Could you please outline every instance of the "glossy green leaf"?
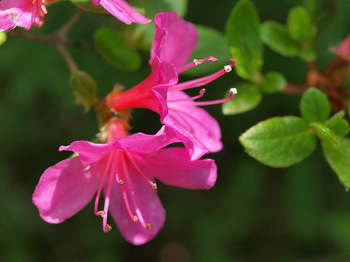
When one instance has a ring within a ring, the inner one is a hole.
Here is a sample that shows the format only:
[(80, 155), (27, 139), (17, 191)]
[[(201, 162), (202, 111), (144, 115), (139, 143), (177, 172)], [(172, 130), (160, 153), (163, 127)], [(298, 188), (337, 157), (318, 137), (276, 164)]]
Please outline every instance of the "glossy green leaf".
[(262, 91), (265, 93), (275, 93), (281, 91), (285, 86), (287, 82), (283, 75), (281, 73), (277, 72), (270, 72), (266, 74), (264, 79), (260, 86)]
[(350, 140), (346, 138), (340, 138), (339, 146), (335, 145), (327, 140), (322, 140), (322, 146), (324, 154), (328, 162), (337, 175), (339, 179), (346, 187), (350, 187)]
[(300, 108), (302, 117), (309, 123), (314, 122), (323, 122), (327, 120), (329, 116), (331, 110), (330, 109), (330, 105), (327, 96), (319, 90), (315, 88), (309, 88), (304, 94), (301, 100)]
[(118, 68), (126, 70), (131, 71), (137, 70), (140, 66), (141, 62), (141, 59), (138, 53), (128, 45), (123, 37), (111, 28), (104, 27), (95, 32), (94, 38), (97, 46), (98, 50), (108, 62)]
[(292, 38), (289, 35), (285, 26), (281, 24), (274, 21), (265, 21), (260, 27), (260, 32), (261, 38), (265, 44), (269, 47), (274, 51), (284, 56), (296, 56), (299, 52), (298, 46)]
[(259, 17), (256, 9), (252, 3), (248, 0), (242, 0), (236, 4), (229, 17), (226, 27), (226, 39), (232, 56), (237, 62), (235, 67), (238, 75), (246, 79), (254, 79), (260, 70), (262, 63), (263, 46), (259, 34)]
[(326, 122), (326, 126), (332, 130), (335, 134), (339, 136), (343, 136), (347, 134), (349, 131), (349, 124), (344, 118), (345, 113), (344, 111), (340, 111), (334, 115)]
[(6, 32), (4, 31), (0, 31), (0, 46), (4, 43), (6, 42), (7, 38)]
[(95, 101), (96, 97), (96, 92), (97, 86), (95, 80), (87, 73), (83, 71), (76, 71), (71, 74), (70, 79), (70, 83), (75, 92), (76, 99), (76, 103), (81, 104), (84, 106), (86, 111), (88, 110)]
[(257, 87), (250, 83), (244, 83), (237, 86), (236, 85), (237, 91), (237, 93), (234, 98), (226, 102), (222, 105), (222, 111), (224, 115), (230, 115), (242, 113), (251, 110), (257, 106), (260, 103), (262, 96), (261, 92), (257, 89)]
[(227, 47), (224, 35), (218, 31), (207, 27), (201, 26), (196, 26), (198, 33), (198, 41), (194, 51), (189, 61), (193, 61), (195, 59), (201, 59), (210, 56), (217, 57), (218, 61), (214, 63), (209, 61), (202, 64), (184, 72), (183, 74), (190, 75), (208, 74), (213, 73), (229, 63), (230, 53)]
[(277, 117), (268, 119), (257, 124), (249, 129), (240, 136), (239, 140), (246, 150), (248, 154), (264, 164), (274, 167), (286, 167), (301, 161), (313, 152), (316, 146), (316, 139), (312, 131), (304, 120), (300, 118), (292, 116), (288, 116), (284, 117)]
[(339, 137), (329, 128), (325, 125), (321, 123), (315, 122), (314, 122), (310, 124), (310, 126), (315, 132), (319, 139), (324, 140), (328, 140), (336, 145), (339, 145)]
[(290, 37), (296, 41), (303, 42), (303, 41), (307, 41), (313, 38), (313, 28), (310, 17), (308, 13), (305, 8), (299, 6), (291, 9), (288, 14), (287, 23), (287, 27)]

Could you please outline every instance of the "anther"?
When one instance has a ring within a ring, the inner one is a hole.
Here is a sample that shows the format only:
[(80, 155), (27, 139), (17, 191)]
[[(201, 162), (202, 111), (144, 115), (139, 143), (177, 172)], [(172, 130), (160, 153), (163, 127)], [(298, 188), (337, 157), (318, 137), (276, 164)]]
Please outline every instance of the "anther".
[(146, 231), (147, 230), (151, 229), (151, 224), (149, 223), (148, 222), (145, 226)]
[(211, 57), (207, 60), (213, 62), (217, 62), (218, 59), (215, 57)]
[(230, 92), (230, 96), (232, 93), (232, 95), (237, 94), (237, 89), (235, 88), (231, 88), (229, 92)]
[(111, 231), (112, 229), (112, 228), (108, 223), (104, 228), (104, 232), (107, 233)]
[(196, 64), (194, 65), (197, 66), (203, 64), (203, 60), (199, 60), (195, 59), (192, 61)]
[(105, 212), (102, 210), (100, 211), (98, 211), (97, 214), (98, 216), (103, 217), (105, 216)]
[(152, 186), (153, 189), (156, 190), (157, 190), (157, 184), (155, 182)]
[(133, 222), (137, 222), (139, 220), (137, 216), (133, 216), (132, 220)]
[(232, 67), (229, 65), (225, 65), (224, 68), (225, 72), (227, 73), (232, 71)]
[(204, 95), (204, 94), (206, 91), (206, 89), (204, 88), (202, 89), (201, 89), (199, 93), (200, 95)]
[(120, 185), (124, 185), (124, 181), (123, 180), (119, 180), (119, 183)]

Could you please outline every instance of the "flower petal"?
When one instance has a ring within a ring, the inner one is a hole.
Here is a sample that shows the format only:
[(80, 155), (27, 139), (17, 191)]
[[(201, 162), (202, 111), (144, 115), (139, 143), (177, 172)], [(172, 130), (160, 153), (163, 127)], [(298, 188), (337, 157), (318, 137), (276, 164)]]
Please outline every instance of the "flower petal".
[(168, 13), (158, 13), (155, 18), (156, 34), (152, 44), (150, 64), (152, 65), (155, 58), (159, 57), (161, 61), (165, 61), (169, 63), (174, 65), (177, 69), (185, 64), (190, 57), (193, 51), (197, 41), (198, 37), (196, 29), (194, 25), (182, 19), (174, 12), (170, 12)]
[[(113, 145), (109, 144), (102, 144), (94, 143), (87, 141), (75, 141), (70, 144), (71, 145), (65, 146), (61, 146), (58, 151), (72, 151), (75, 153), (79, 154), (80, 159), (82, 163), (86, 166), (98, 161), (104, 157), (106, 155), (112, 150), (113, 150)], [(114, 142), (115, 146), (117, 144), (117, 140), (115, 140)]]
[(349, 59), (350, 57), (350, 33), (341, 43), (336, 46), (333, 46), (331, 49), (336, 55), (343, 58), (344, 59)]
[(68, 159), (64, 160), (49, 168), (42, 175), (33, 195), (32, 199), (34, 204), (39, 210), (41, 218), (48, 223), (61, 223), (75, 214), (88, 204), (97, 190), (98, 184), (98, 177), (95, 168), (85, 169), (78, 157)]
[(168, 114), (164, 119), (162, 123), (172, 127), (188, 138), (193, 142), (192, 160), (200, 158), (204, 154), (208, 152), (217, 152), (222, 149), (221, 134), (220, 128), (216, 120), (205, 110), (194, 105), (191, 101), (185, 102), (169, 102), (172, 100), (185, 100), (190, 97), (182, 91), (177, 91), (168, 93)]
[(122, 0), (104, 0), (96, 1), (97, 0), (93, 1), (94, 4), (98, 3), (102, 6), (110, 13), (118, 19), (123, 22), (127, 24), (131, 24), (133, 22), (140, 24), (146, 24), (150, 22), (151, 20), (146, 18), (131, 7), (126, 1)]
[[(145, 229), (140, 222), (140, 217), (138, 222), (133, 222), (128, 214), (122, 195), (122, 189), (119, 184), (115, 183), (112, 189), (111, 198), (110, 212), (118, 226), (120, 232), (127, 241), (135, 245), (142, 245), (155, 237), (159, 230), (163, 227), (165, 220), (165, 211), (157, 195), (157, 192), (141, 177), (136, 173), (131, 173), (130, 175), (132, 188), (135, 193), (131, 193), (127, 190), (128, 198), (130, 202), (133, 196), (145, 222), (151, 224), (151, 229)], [(127, 188), (127, 181), (125, 181), (125, 187)], [(129, 173), (132, 169), (128, 169)]]
[(155, 177), (164, 183), (169, 185), (191, 189), (209, 189), (214, 186), (217, 176), (217, 168), (214, 160), (209, 159), (192, 161), (189, 159), (187, 151), (183, 148), (166, 148), (168, 149), (163, 149), (148, 155), (146, 155), (138, 161), (142, 166), (144, 173), (150, 176), (154, 176)]

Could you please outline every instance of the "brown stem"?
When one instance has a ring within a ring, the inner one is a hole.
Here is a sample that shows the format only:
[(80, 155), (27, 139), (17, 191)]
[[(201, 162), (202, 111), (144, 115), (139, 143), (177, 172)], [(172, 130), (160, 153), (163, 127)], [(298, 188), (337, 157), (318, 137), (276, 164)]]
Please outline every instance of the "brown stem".
[(56, 47), (61, 54), (64, 59), (65, 60), (70, 71), (72, 73), (78, 70), (78, 68), (72, 57), (63, 45), (59, 44), (57, 44)]

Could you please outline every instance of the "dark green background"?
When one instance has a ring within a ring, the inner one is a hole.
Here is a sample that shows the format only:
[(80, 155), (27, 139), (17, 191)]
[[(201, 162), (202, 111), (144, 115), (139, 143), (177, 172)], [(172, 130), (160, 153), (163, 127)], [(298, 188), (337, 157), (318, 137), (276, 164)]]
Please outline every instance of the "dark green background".
[[(216, 186), (211, 191), (193, 191), (159, 185), (159, 194), (167, 213), (165, 226), (154, 240), (140, 247), (131, 246), (122, 238), (113, 222), (114, 229), (108, 234), (103, 234), (101, 219), (94, 216), (92, 204), (63, 224), (55, 225), (48, 224), (41, 220), (31, 200), (31, 196), (42, 172), (48, 167), (67, 157), (69, 153), (59, 153), (58, 148), (61, 144), (66, 145), (75, 140), (92, 140), (98, 131), (94, 112), (85, 113), (82, 107), (74, 104), (74, 96), (68, 82), (69, 72), (58, 51), (52, 46), (9, 37), (8, 41), (0, 48), (0, 245), (0, 261), (230, 261), (350, 261), (350, 195), (324, 160), (319, 145), (316, 152), (301, 163), (286, 169), (275, 169), (264, 166), (247, 155), (238, 141), (238, 136), (252, 125), (269, 117), (287, 115), (300, 115), (298, 107), (300, 97), (281, 94), (264, 96), (262, 103), (255, 110), (236, 116), (222, 116), (220, 106), (207, 107), (208, 111), (218, 119), (222, 128), (224, 148), (221, 152), (209, 156), (215, 159), (218, 166), (218, 178)], [(150, 54), (142, 53), (143, 65), (141, 69), (131, 73), (118, 70), (107, 64), (99, 54), (93, 51), (69, 49), (80, 69), (87, 71), (97, 80), (100, 96), (106, 95), (116, 82), (131, 87), (143, 79), (149, 72), (147, 61)], [(338, 0), (334, 18), (317, 40), (318, 64), (322, 70), (333, 59), (328, 47), (341, 41), (350, 31), (350, 0)], [(236, 1), (200, 0), (189, 0), (186, 19), (194, 23), (208, 26), (224, 32), (226, 20)], [(302, 83), (306, 68), (297, 58), (284, 58), (264, 48), (264, 71), (280, 70), (290, 82)], [(106, 24), (121, 25), (112, 18), (98, 14), (84, 13), (78, 24), (71, 32), (70, 38), (92, 42), (93, 31)], [(274, 20), (284, 23), (289, 9), (300, 1), (256, 0), (255, 4), (259, 12), (261, 21)], [(44, 26), (39, 29), (35, 28), (30, 32), (43, 33), (52, 32), (76, 12), (76, 8), (68, 1), (49, 7)], [(143, 110), (134, 110), (133, 131), (153, 132), (160, 127), (157, 114)], [(233, 72), (207, 86), (206, 97), (216, 99), (241, 80)]]

